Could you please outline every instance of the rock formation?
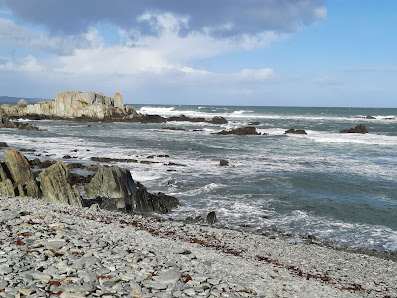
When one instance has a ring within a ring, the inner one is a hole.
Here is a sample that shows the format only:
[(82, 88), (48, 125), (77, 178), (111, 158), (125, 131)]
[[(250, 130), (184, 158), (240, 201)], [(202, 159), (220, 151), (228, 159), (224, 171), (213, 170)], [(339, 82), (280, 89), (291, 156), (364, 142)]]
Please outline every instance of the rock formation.
[(111, 119), (132, 116), (132, 117), (136, 115), (136, 111), (130, 106), (128, 109), (128, 114), (124, 108), (122, 95), (120, 93), (116, 93), (114, 98), (110, 97), (90, 91), (89, 92), (71, 91), (65, 91), (57, 94), (55, 100), (46, 102), (41, 102), (33, 104), (27, 104), (26, 101), (19, 101), (17, 106), (2, 105), (1, 107), (8, 116), (20, 116), (33, 115), (63, 118), (79, 118), (84, 117), (95, 120)]
[(117, 167), (99, 167), (91, 182), (85, 185), (87, 198), (95, 199), (100, 198), (101, 204), (101, 208), (109, 210), (116, 210), (129, 213), (130, 212), (149, 212), (154, 211), (160, 213), (168, 213), (171, 209), (179, 205), (179, 201), (175, 198), (161, 193), (157, 194), (150, 194), (142, 184), (134, 182), (129, 171), (125, 169)]
[(40, 190), (36, 182), (32, 171), (27, 160), (23, 154), (14, 149), (10, 149), (3, 153), (3, 161), (0, 168), (0, 176), (1, 180), (0, 184), (0, 188), (4, 194), (12, 196), (16, 195), (23, 196), (28, 196), (37, 198), (41, 196)]
[(364, 134), (368, 133), (368, 131), (365, 125), (364, 124), (360, 124), (358, 125), (353, 128), (342, 130), (341, 129), (340, 133), (359, 133)]
[(61, 162), (57, 162), (40, 173), (39, 177), (40, 181), (40, 186), (42, 190), (43, 194), (43, 199), (52, 203), (66, 204), (79, 207), (83, 206), (82, 200), (80, 196), (76, 186), (74, 184), (73, 186), (68, 183), (68, 177), (69, 171), (65, 164)]
[[(32, 125), (25, 123), (20, 123), (16, 121), (11, 121), (6, 115), (3, 109), (1, 107), (0, 110), (0, 128), (15, 128), (25, 130), (38, 130), (40, 129)], [(7, 105), (2, 105), (3, 108), (3, 106), (7, 106), (10, 107)]]

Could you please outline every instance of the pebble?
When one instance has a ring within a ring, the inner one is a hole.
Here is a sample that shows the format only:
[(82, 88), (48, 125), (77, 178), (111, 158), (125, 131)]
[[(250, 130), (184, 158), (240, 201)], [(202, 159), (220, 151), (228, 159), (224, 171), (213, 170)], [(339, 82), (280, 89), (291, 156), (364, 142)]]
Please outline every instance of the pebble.
[[(282, 240), (273, 240), (257, 235), (211, 227), (189, 225), (179, 222), (162, 221), (155, 218), (129, 215), (102, 210), (48, 204), (34, 199), (1, 197), (0, 223), (3, 227), (0, 231), (0, 280), (0, 296), (9, 297), (31, 296), (36, 297), (74, 297), (252, 297), (260, 296), (265, 297), (318, 297), (397, 296), (395, 281), (396, 263), (373, 258), (301, 243), (288, 235)], [(348, 286), (361, 284), (366, 291), (356, 291), (341, 290), (341, 286)], [(321, 281), (320, 277), (326, 273), (337, 285)], [(301, 276), (289, 268), (298, 268), (303, 272)], [(308, 273), (318, 278), (305, 278)], [(131, 222), (138, 224), (144, 228), (136, 228)]]

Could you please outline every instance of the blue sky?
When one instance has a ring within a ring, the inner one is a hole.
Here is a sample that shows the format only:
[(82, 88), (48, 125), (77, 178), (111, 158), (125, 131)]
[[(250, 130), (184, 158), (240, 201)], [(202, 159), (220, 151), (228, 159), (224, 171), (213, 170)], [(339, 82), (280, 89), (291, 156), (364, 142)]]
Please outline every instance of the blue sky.
[(96, 91), (111, 95), (121, 91), (125, 103), (252, 105), (392, 107), (397, 108), (397, 1), (347, 0), (324, 1), (320, 0), (204, 0), (200, 1), (180, 0), (148, 0), (144, 1), (118, 0), (68, 0), (0, 0), (0, 95), (31, 97), (54, 98), (57, 93), (65, 90)]

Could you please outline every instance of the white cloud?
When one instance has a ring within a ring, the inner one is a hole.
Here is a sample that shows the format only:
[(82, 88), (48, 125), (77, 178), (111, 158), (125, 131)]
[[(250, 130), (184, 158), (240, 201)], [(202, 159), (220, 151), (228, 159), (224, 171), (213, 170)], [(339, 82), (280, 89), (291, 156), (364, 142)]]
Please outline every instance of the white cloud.
[(244, 69), (239, 73), (236, 76), (238, 79), (246, 81), (259, 82), (267, 81), (276, 79), (277, 77), (272, 68), (264, 68), (262, 69)]
[(314, 9), (314, 13), (317, 18), (321, 19), (325, 19), (327, 16), (327, 11), (326, 7), (318, 7)]
[(27, 57), (13, 61), (10, 59), (4, 57), (0, 57), (0, 71), (25, 72), (41, 72), (45, 70), (46, 69), (44, 65), (39, 64), (37, 60), (32, 55), (28, 55)]

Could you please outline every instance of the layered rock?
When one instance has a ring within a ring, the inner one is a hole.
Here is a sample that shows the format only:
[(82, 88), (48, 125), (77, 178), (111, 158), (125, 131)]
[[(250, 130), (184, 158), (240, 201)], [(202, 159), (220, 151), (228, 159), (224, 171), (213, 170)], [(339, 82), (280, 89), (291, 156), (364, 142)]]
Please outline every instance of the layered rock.
[(171, 209), (179, 205), (179, 201), (175, 198), (162, 193), (154, 194), (150, 194), (143, 185), (139, 183), (135, 183), (130, 174), (129, 170), (117, 167), (99, 167), (91, 182), (85, 185), (86, 193), (87, 198), (96, 199), (100, 198), (101, 204), (101, 208), (109, 210), (116, 210), (129, 213), (130, 212), (149, 212), (168, 213)]
[(49, 202), (55, 203), (66, 204), (79, 207), (83, 207), (83, 203), (76, 186), (74, 184), (73, 186), (68, 183), (68, 177), (69, 171), (63, 162), (58, 162), (41, 172), (39, 176), (40, 182), (40, 186), (43, 193), (43, 199)]
[(1, 181), (0, 184), (1, 193), (12, 196), (16, 195), (23, 196), (35, 197), (37, 198), (41, 196), (41, 192), (35, 180), (33, 173), (25, 156), (16, 150), (11, 148), (3, 153), (3, 162), (1, 163), (0, 174)]
[(110, 97), (90, 91), (89, 92), (71, 91), (63, 91), (65, 92), (58, 93), (54, 101), (42, 102), (32, 104), (28, 104), (25, 102), (18, 102), (17, 106), (2, 105), (2, 108), (7, 115), (14, 116), (37, 115), (43, 116), (65, 118), (79, 118), (84, 117), (99, 120), (110, 118), (116, 118), (125, 117), (130, 114), (135, 116), (136, 112), (132, 107), (128, 107), (128, 113), (124, 108), (122, 95), (120, 93), (116, 93), (114, 98)]

